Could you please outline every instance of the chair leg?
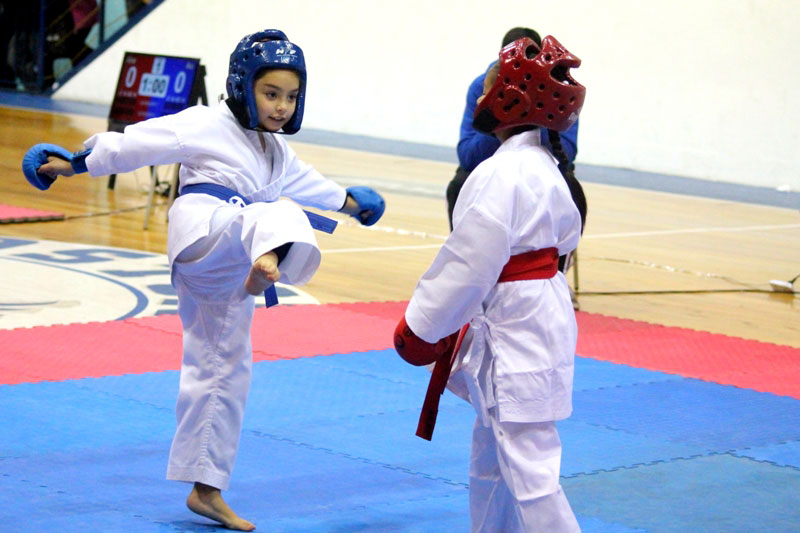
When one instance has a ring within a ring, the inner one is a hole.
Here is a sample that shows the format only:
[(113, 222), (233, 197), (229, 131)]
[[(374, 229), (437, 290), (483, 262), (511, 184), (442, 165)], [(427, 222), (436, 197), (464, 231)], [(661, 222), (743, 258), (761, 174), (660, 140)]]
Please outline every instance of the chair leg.
[(157, 186), (157, 174), (155, 165), (150, 167), (151, 173), (151, 182), (149, 190), (147, 203), (143, 226), (143, 230), (147, 230), (154, 199), (156, 184)]
[(579, 284), (578, 263), (578, 259), (577, 248), (572, 254), (572, 263), (573, 273), (574, 289), (576, 293), (579, 291)]
[(170, 186), (168, 199), (167, 212), (167, 221), (168, 219), (168, 213), (169, 209), (177, 196), (177, 191), (179, 184), (179, 176), (180, 164), (176, 163), (173, 167), (172, 176), (170, 182)]

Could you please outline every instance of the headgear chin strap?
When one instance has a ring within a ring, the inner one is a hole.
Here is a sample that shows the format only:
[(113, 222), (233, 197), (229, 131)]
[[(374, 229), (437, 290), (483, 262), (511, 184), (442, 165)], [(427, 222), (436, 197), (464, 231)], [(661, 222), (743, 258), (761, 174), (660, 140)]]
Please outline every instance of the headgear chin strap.
[(255, 79), (264, 69), (288, 69), (297, 72), (300, 79), (300, 88), (297, 96), (295, 112), (282, 129), (282, 133), (293, 134), (299, 130), (302, 122), (306, 83), (306, 70), (303, 53), (300, 47), (290, 42), (282, 30), (269, 29), (243, 37), (230, 57), (229, 70), (226, 84), (229, 106), (240, 123), (249, 130), (259, 128), (258, 114), (253, 87)]
[(568, 130), (577, 119), (584, 102), (586, 89), (571, 77), (569, 69), (578, 67), (581, 63), (580, 59), (570, 53), (553, 36), (548, 36), (543, 40), (541, 50), (531, 38), (522, 38), (504, 47), (499, 54), (499, 70), (496, 80), (476, 109), (473, 121), (474, 127), (480, 131), (489, 133), (515, 126), (535, 125), (562, 132)]

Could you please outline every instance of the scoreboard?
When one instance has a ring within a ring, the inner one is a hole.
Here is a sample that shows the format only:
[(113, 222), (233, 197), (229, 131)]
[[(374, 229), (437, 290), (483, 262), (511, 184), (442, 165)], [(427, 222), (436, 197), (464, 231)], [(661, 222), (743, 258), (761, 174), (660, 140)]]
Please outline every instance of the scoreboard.
[(160, 116), (172, 114), (196, 104), (199, 97), (198, 88), (201, 84), (204, 94), (203, 69), (199, 59), (170, 56), (162, 56), (126, 51), (119, 77), (116, 90), (109, 114), (109, 124), (121, 126)]
[[(208, 102), (205, 85), (205, 67), (195, 58), (155, 55), (126, 51), (120, 72), (114, 97), (108, 116), (108, 131), (122, 132), (126, 126), (148, 119), (176, 113), (198, 103), (198, 100), (207, 106)], [(109, 176), (108, 189), (114, 189), (116, 174)]]

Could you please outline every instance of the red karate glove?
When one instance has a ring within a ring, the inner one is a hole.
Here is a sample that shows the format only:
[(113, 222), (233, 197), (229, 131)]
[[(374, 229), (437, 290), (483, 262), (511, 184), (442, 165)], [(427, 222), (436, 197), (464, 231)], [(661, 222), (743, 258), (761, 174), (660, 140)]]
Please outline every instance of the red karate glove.
[(457, 337), (458, 332), (442, 339), (435, 343), (429, 343), (420, 338), (411, 330), (403, 316), (397, 326), (394, 333), (394, 343), (396, 351), (406, 362), (415, 366), (423, 366), (433, 363), (450, 350)]

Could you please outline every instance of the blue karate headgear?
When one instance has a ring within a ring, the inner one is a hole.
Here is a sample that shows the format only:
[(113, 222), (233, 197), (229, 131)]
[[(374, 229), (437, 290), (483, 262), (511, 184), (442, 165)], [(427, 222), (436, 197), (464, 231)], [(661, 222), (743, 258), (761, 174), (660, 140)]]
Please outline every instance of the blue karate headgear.
[(290, 42), (281, 30), (269, 29), (243, 37), (230, 57), (229, 70), (226, 86), (228, 96), (233, 99), (243, 111), (244, 116), (237, 117), (242, 124), (250, 129), (258, 129), (258, 114), (253, 89), (254, 80), (264, 69), (287, 69), (296, 71), (300, 79), (300, 87), (296, 102), (295, 112), (282, 129), (283, 133), (292, 134), (297, 132), (300, 128), (303, 116), (306, 80), (306, 71), (303, 53), (300, 47)]

